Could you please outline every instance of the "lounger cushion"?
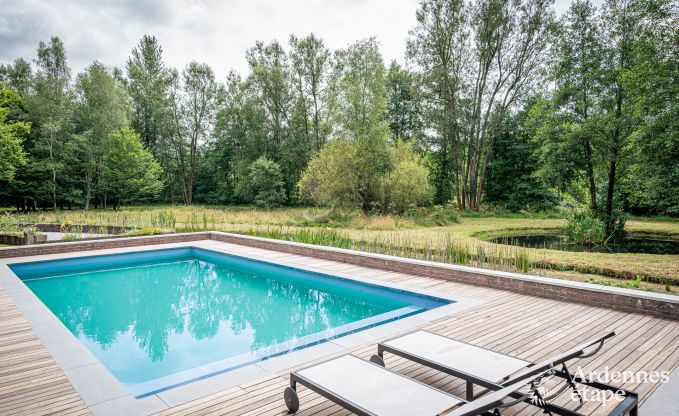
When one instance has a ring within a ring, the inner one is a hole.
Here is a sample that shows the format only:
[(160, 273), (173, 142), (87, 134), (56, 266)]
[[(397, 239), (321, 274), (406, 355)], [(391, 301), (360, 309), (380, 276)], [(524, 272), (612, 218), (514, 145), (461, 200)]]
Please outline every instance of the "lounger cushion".
[(296, 372), (297, 375), (335, 394), (365, 410), (369, 414), (389, 416), (436, 415), (461, 403), (460, 399), (351, 355), (346, 355)]
[(501, 381), (510, 375), (532, 363), (520, 359), (462, 342), (426, 331), (418, 331), (383, 343), (382, 344), (387, 346), (444, 366), (473, 376), (482, 379), (496, 383)]

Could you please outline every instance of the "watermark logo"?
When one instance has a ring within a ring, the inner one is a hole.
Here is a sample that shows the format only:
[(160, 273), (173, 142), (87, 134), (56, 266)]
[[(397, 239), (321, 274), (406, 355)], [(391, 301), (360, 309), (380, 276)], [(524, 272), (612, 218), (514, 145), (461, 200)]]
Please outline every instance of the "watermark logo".
[(581, 368), (579, 366), (574, 375), (581, 379), (609, 384), (622, 384), (633, 383), (637, 384), (652, 383), (665, 383), (669, 381), (670, 373), (669, 371), (653, 371), (649, 372), (643, 371), (623, 371), (611, 370), (607, 365), (602, 371), (592, 372), (586, 372)]
[(529, 403), (543, 407), (552, 399), (560, 395), (566, 390), (570, 390), (569, 395), (571, 401), (581, 404), (585, 402), (598, 402), (605, 406), (623, 401), (627, 396), (626, 392), (620, 388), (606, 389), (600, 389), (586, 384), (574, 382), (580, 380), (618, 386), (627, 384), (662, 383), (668, 382), (670, 377), (670, 371), (622, 371), (612, 370), (608, 366), (600, 371), (586, 371), (579, 367), (572, 375), (567, 372), (550, 369), (532, 381), (528, 395)]

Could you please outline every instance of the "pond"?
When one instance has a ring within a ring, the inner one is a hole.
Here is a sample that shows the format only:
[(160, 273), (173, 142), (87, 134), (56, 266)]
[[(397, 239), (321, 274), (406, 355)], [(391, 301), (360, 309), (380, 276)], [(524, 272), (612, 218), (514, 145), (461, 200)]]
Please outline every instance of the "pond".
[(668, 239), (631, 237), (610, 241), (606, 245), (592, 246), (588, 246), (574, 243), (568, 240), (565, 235), (557, 234), (541, 234), (537, 235), (522, 235), (507, 237), (499, 237), (488, 240), (493, 243), (511, 245), (532, 248), (543, 248), (557, 250), (577, 252), (625, 253), (668, 254), (679, 254), (679, 241), (673, 241)]

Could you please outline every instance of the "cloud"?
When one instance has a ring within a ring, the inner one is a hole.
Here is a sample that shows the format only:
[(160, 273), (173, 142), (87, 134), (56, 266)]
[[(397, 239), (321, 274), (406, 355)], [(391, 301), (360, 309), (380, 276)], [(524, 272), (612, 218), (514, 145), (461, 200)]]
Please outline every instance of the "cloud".
[[(375, 35), (380, 42), (385, 61), (404, 61), (405, 43), (409, 30), (414, 27), (419, 0), (229, 0), (0, 0), (0, 62), (10, 62), (20, 56), (32, 62), (39, 41), (45, 41), (54, 35), (60, 36), (66, 46), (70, 65), (74, 74), (82, 70), (94, 60), (113, 66), (123, 67), (132, 49), (144, 34), (156, 35), (163, 47), (165, 60), (169, 65), (180, 69), (192, 60), (208, 63), (220, 78), (224, 78), (230, 68), (244, 74), (247, 70), (245, 52), (256, 40), (269, 41), (275, 39), (286, 45), (291, 33), (302, 36), (312, 32), (323, 39), (330, 49), (342, 48), (354, 41)], [(567, 8), (568, 0), (557, 0), (557, 8)]]

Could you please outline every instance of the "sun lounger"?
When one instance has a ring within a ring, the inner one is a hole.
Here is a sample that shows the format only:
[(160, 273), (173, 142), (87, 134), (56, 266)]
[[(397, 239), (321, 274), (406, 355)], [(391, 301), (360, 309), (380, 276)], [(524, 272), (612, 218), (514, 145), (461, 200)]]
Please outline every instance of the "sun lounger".
[(299, 399), (296, 391), (298, 383), (360, 416), (411, 416), (415, 415), (430, 416), (448, 414), (452, 411), (471, 411), (484, 416), (493, 416), (495, 414), (478, 408), (492, 409), (502, 404), (503, 399), (525, 386), (525, 381), (519, 385), (506, 387), (502, 392), (497, 392), (492, 396), (485, 397), (482, 405), (471, 403), (400, 374), (388, 370), (381, 366), (350, 355), (346, 355), (291, 373), (290, 378), (290, 387), (286, 388), (284, 394), (285, 403), (291, 413), (295, 413), (299, 408)]
[(290, 374), (291, 387), (287, 388), (284, 394), (287, 407), (293, 413), (297, 411), (299, 404), (296, 392), (296, 383), (301, 384), (347, 409), (359, 415), (401, 415), (405, 416), (416, 415), (436, 415), (464, 401), (455, 396), (445, 393), (374, 364), (351, 355), (345, 355)]
[[(546, 402), (558, 396), (567, 388), (571, 388), (576, 396), (580, 398), (580, 407), (583, 401), (577, 388), (578, 383), (591, 388), (611, 392), (621, 392), (625, 399), (616, 409), (627, 413), (609, 413), (619, 415), (626, 414), (635, 415), (638, 401), (636, 394), (606, 384), (579, 379), (569, 371), (566, 364), (569, 360), (591, 357), (601, 349), (605, 341), (616, 334), (611, 332), (577, 346), (540, 363), (534, 363), (426, 331), (418, 331), (378, 344), (378, 354), (371, 357), (371, 361), (384, 366), (383, 354), (388, 352), (462, 379), (466, 381), (466, 397), (468, 401), (474, 400), (473, 385), (479, 385), (493, 391), (502, 391), (505, 387), (523, 383), (548, 372), (550, 376), (561, 377), (564, 382), (561, 388), (539, 399)], [(559, 414), (580, 415), (576, 412), (559, 413), (559, 409), (554, 409)]]

